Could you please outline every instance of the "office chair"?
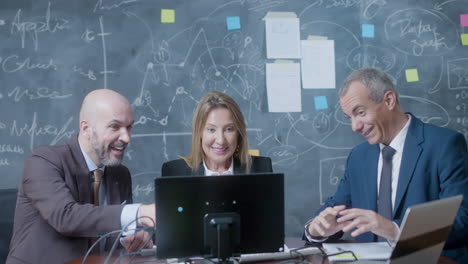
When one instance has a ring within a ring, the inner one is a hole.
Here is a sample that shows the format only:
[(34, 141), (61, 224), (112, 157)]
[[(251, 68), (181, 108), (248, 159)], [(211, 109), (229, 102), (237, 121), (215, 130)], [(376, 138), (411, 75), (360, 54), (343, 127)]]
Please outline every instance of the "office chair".
[(2, 217), (0, 217), (0, 263), (5, 263), (9, 250), (9, 246), (13, 230), (14, 213), (15, 211), (17, 196), (17, 189), (0, 189), (0, 203), (2, 206), (1, 210), (2, 214)]

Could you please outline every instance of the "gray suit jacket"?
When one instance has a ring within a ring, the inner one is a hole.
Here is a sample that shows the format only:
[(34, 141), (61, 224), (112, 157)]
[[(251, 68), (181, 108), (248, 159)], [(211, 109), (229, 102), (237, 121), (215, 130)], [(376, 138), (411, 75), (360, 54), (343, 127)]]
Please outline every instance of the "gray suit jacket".
[(100, 234), (121, 229), (120, 217), (123, 207), (122, 203), (132, 203), (131, 177), (127, 168), (123, 166), (112, 167), (106, 168), (104, 183), (106, 187), (107, 200), (108, 206), (93, 206), (92, 201), (91, 178), (83, 155), (80, 149), (77, 137), (73, 137), (68, 142), (54, 146), (43, 146), (37, 148), (26, 158), (23, 177), (19, 187), (12, 240), (6, 264), (21, 263), (45, 263), (49, 264), (62, 263), (85, 255), (89, 245), (90, 237), (95, 237)]
[[(196, 176), (205, 175), (204, 165), (201, 163), (197, 170), (193, 171), (187, 164), (183, 159), (179, 159), (166, 162), (162, 165), (161, 176), (186, 176), (191, 175)], [(256, 156), (252, 156), (252, 160), (251, 173), (272, 172), (272, 166), (271, 159), (267, 157)], [(244, 173), (247, 171), (241, 165), (239, 159), (234, 158), (234, 164), (233, 168), (234, 170), (234, 174)]]

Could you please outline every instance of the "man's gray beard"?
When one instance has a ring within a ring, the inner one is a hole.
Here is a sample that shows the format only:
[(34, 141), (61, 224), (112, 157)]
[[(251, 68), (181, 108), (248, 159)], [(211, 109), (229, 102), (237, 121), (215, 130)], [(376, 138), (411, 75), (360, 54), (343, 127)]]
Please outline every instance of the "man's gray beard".
[(105, 166), (114, 167), (114, 166), (118, 166), (121, 164), (123, 157), (123, 155), (120, 156), (120, 159), (115, 160), (111, 160), (105, 157), (105, 153), (106, 153), (105, 149), (100, 149), (96, 141), (97, 136), (95, 132), (93, 130), (93, 136), (91, 140), (91, 144), (95, 152), (100, 159), (101, 163)]
[(116, 160), (112, 160), (105, 158), (105, 157), (101, 159), (102, 164), (105, 166), (113, 167), (118, 166), (120, 165), (122, 161), (123, 155), (122, 156), (120, 159)]

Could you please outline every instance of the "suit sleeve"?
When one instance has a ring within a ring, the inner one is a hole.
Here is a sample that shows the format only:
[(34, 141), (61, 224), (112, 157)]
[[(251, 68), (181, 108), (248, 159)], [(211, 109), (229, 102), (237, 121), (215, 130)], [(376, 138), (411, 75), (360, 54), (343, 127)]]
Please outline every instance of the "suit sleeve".
[(31, 212), (31, 214), (37, 213), (53, 228), (59, 233), (67, 236), (88, 237), (93, 236), (98, 232), (107, 232), (120, 229), (120, 216), (123, 206), (121, 205), (97, 206), (90, 204), (81, 204), (76, 201), (64, 180), (64, 169), (60, 162), (60, 156), (51, 150), (44, 153), (29, 155), (25, 162), (24, 176), (22, 186), (24, 193), (31, 201), (33, 206), (37, 211)]
[[(328, 198), (322, 206), (314, 213), (312, 218), (307, 221), (306, 224), (310, 222), (325, 209), (328, 207), (331, 207), (339, 205), (346, 205), (347, 208), (351, 206), (351, 194), (349, 177), (350, 177), (349, 173), (350, 169), (349, 169), (352, 164), (353, 150), (347, 159), (347, 163), (345, 172), (339, 183), (338, 187), (334, 195)], [(343, 234), (343, 232), (339, 232), (334, 235), (329, 237), (326, 241), (331, 241), (338, 240)], [(307, 241), (305, 233), (303, 235), (303, 239)]]
[(456, 217), (450, 234), (446, 244), (446, 248), (453, 248), (466, 244), (466, 238), (468, 235), (468, 158), (466, 141), (462, 135), (458, 133), (448, 139), (448, 143), (441, 149), (438, 167), (439, 169), (440, 191), (440, 199), (453, 196), (460, 194), (464, 195), (462, 203)]

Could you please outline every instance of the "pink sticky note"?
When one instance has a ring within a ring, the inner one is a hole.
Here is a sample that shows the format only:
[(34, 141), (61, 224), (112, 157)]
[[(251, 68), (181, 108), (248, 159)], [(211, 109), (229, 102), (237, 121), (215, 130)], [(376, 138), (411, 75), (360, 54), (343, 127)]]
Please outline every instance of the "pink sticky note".
[(461, 26), (466, 27), (468, 27), (468, 14), (461, 14), (460, 17), (460, 22)]

